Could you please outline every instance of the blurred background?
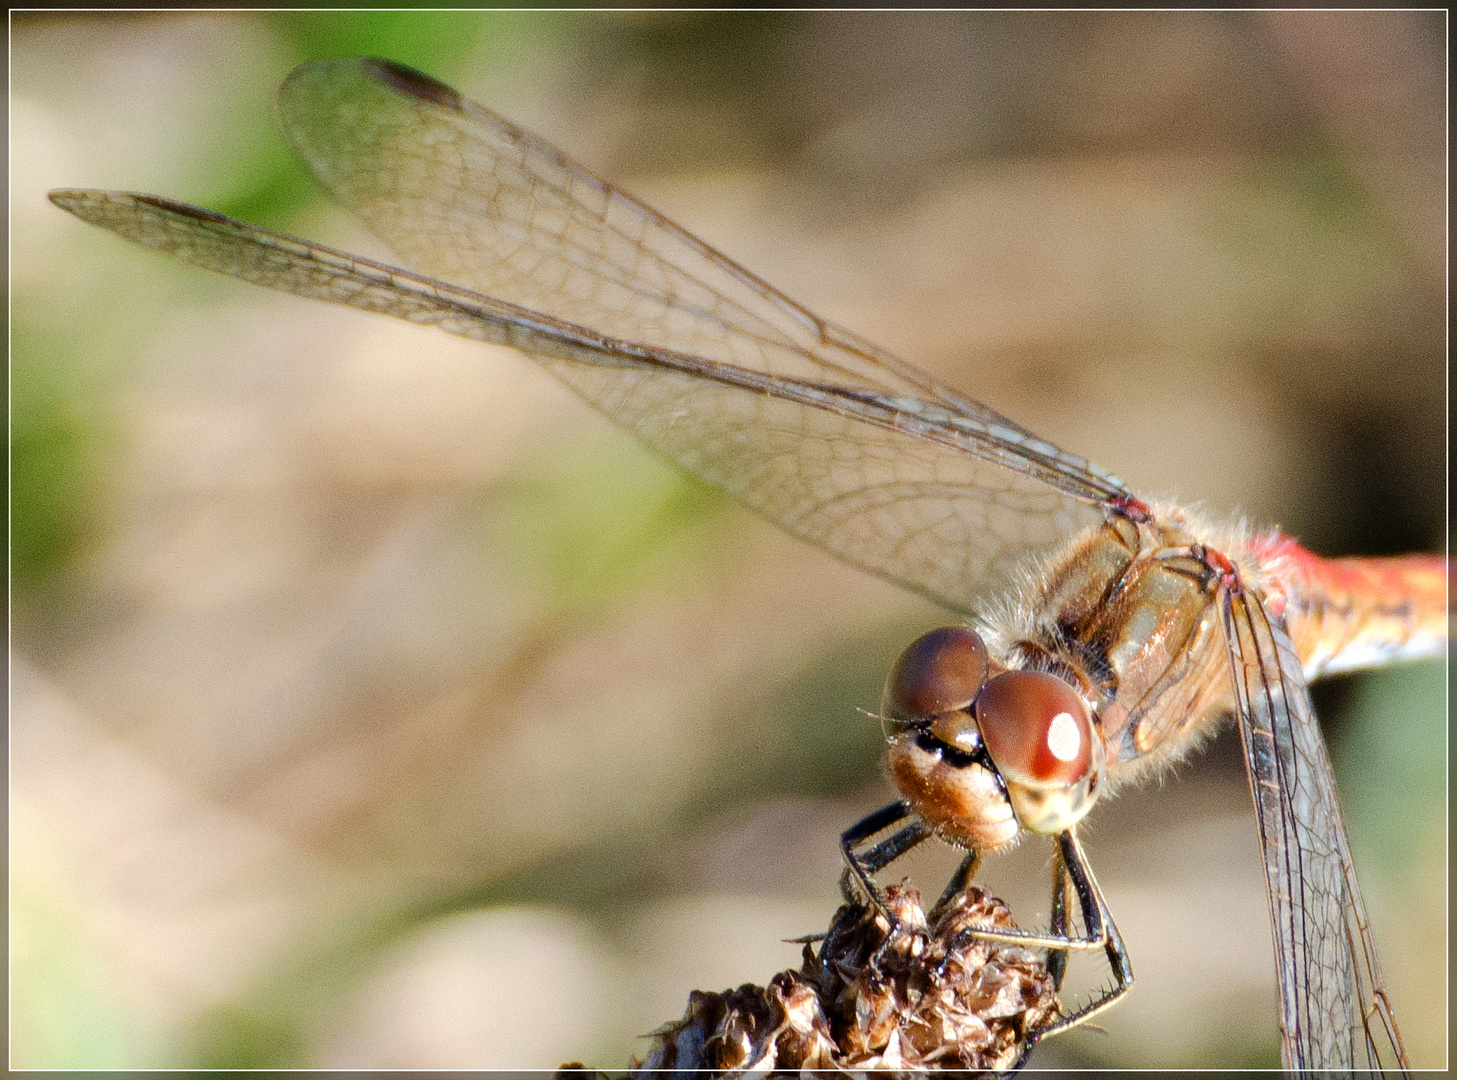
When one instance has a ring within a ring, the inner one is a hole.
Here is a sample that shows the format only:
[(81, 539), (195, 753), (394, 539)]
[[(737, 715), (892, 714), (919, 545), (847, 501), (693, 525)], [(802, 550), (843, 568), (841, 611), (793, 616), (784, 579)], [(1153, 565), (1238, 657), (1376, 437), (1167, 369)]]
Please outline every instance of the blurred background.
[[(716, 990), (798, 965), (791, 937), (824, 929), (837, 903), (837, 833), (891, 797), (869, 708), (898, 649), (947, 615), (784, 536), (663, 465), (519, 357), (389, 321), (276, 295), (183, 268), (77, 222), (44, 201), (49, 187), (94, 186), (155, 192), (357, 251), (384, 254), (291, 160), (271, 119), (272, 89), (298, 61), (371, 52), (419, 67), (544, 135), (799, 299), (1123, 477), (1135, 490), (1283, 526), (1323, 555), (1444, 549), (1444, 22), (1442, 13), (508, 14), (504, 13), (12, 15), (11, 178), (12, 429), (11, 1064), (16, 1067), (550, 1067), (570, 1058), (615, 1069), (698, 988)], [(1098, 808), (1085, 839), (1139, 976), (1134, 993), (1104, 1023), (1040, 1047), (1040, 1066), (1261, 1066), (1279, 1062), (1271, 946), (1252, 813), (1237, 740), (1227, 733), (1169, 777)], [(1392, 997), (1415, 1065), (1446, 1062), (1445, 668), (1430, 664), (1333, 682), (1317, 693)], [(1045, 919), (1047, 845), (1033, 840), (984, 871), (1025, 925)], [(951, 854), (911, 859), (908, 871), (934, 896)]]

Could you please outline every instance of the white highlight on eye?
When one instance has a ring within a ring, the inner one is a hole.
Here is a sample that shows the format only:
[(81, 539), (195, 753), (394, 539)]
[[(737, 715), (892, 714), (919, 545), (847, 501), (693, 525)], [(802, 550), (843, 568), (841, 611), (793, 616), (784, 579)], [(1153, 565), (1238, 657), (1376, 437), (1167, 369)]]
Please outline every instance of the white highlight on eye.
[(1054, 716), (1048, 728), (1047, 745), (1053, 755), (1061, 761), (1073, 761), (1077, 756), (1080, 748), (1081, 736), (1076, 719), (1069, 712), (1061, 712)]

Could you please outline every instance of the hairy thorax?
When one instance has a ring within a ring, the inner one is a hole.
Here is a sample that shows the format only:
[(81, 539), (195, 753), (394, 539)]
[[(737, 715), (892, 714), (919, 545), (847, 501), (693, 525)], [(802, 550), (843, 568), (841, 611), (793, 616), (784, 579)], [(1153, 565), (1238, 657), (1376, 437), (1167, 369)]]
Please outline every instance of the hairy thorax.
[(1230, 665), (1216, 601), (1222, 584), (1230, 580), (1219, 569), (1221, 551), (1237, 569), (1242, 588), (1261, 588), (1261, 568), (1241, 556), (1248, 543), (1239, 530), (1212, 530), (1193, 523), (1181, 511), (1158, 508), (1148, 524), (1117, 516), (1102, 527), (1080, 537), (1046, 564), (1035, 585), (1024, 588), (1020, 601), (993, 618), (987, 628), (989, 643), (1009, 666), (1051, 671), (1072, 683), (1090, 704), (1106, 745), (1110, 783), (1126, 780), (1182, 757), (1213, 729), (1214, 723), (1232, 708)]

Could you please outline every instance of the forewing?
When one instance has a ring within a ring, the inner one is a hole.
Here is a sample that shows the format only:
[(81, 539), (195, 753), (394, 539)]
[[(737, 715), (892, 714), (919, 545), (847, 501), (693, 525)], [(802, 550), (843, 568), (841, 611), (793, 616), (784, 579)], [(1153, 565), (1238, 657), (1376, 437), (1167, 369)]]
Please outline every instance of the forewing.
[(668, 457), (804, 539), (953, 608), (964, 610), (1034, 554), (1101, 520), (1108, 502), (1128, 494), (1121, 482), (807, 311), (650, 209), (587, 173), (550, 146), (421, 74), (368, 58), (309, 63), (296, 70), (280, 89), (279, 110), (287, 135), (326, 185), (423, 278), (155, 198), (102, 193), (59, 192), (59, 204), (130, 237), (217, 271), (289, 291), (436, 325), (467, 336), (504, 341), (540, 359), (591, 402)]
[(599, 407), (684, 468), (720, 486), (789, 531), (820, 545), (848, 562), (896, 581), (955, 609), (968, 609), (980, 583), (1010, 575), (1027, 551), (1042, 549), (1102, 517), (1097, 501), (1076, 498), (1047, 481), (1051, 470), (1031, 453), (1016, 456), (997, 438), (979, 436), (973, 421), (925, 401), (864, 394), (605, 338), (601, 334), (428, 278), (157, 197), (97, 191), (57, 191), (51, 200), (80, 217), (184, 261), (271, 288), (380, 313), (520, 350), (541, 362)]
[[(557, 371), (583, 395), (658, 448), (808, 539), (911, 586), (964, 607), (977, 583), (964, 581), (947, 590), (944, 570), (912, 569), (897, 543), (856, 550), (841, 543), (849, 514), (905, 518), (873, 529), (905, 533), (911, 546), (951, 515), (972, 523), (953, 539), (989, 545), (988, 554), (949, 550), (942, 557), (953, 573), (1010, 562), (1008, 543), (1042, 547), (1061, 540), (1066, 523), (1092, 524), (1100, 517), (1077, 503), (1103, 504), (1128, 492), (1116, 477), (1032, 435), (1009, 420), (805, 309), (645, 205), (599, 179), (542, 140), (425, 76), (380, 60), (311, 62), (292, 73), (279, 91), (279, 115), (288, 138), (326, 186), (415, 271), (626, 342), (850, 395), (868, 396), (916, 419), (913, 428), (938, 423), (954, 431), (957, 448), (910, 452), (921, 464), (897, 467), (893, 493), (881, 487), (888, 446), (905, 453), (907, 442), (767, 403), (751, 404), (671, 379), (662, 387), (626, 386), (599, 371)], [(1033, 476), (1072, 499), (1048, 495), (999, 470), (940, 461), (973, 444), (982, 458)], [(746, 423), (766, 424), (762, 447), (743, 430)], [(969, 498), (977, 505), (962, 515), (945, 504)], [(859, 483), (870, 485), (862, 498), (838, 503)], [(816, 492), (831, 467), (840, 479)], [(786, 491), (753, 490), (763, 484), (786, 485)], [(828, 454), (823, 439), (842, 441)]]
[(1225, 596), (1224, 621), (1231, 652), (1236, 709), (1259, 826), (1276, 951), (1284, 1061), (1291, 1068), (1365, 1072), (1408, 1067), (1392, 1012), (1384, 990), (1369, 921), (1362, 903), (1339, 806), (1333, 775), (1298, 657), (1285, 628), (1249, 590)]
[(542, 140), (420, 73), (375, 59), (341, 59), (302, 64), (280, 86), (279, 118), (296, 151), (342, 204), (354, 211), (412, 270), (621, 339), (769, 374), (820, 382), (877, 394), (916, 396), (951, 405), (966, 415), (1027, 434), (1005, 418), (817, 317), (634, 198), (599, 179)]

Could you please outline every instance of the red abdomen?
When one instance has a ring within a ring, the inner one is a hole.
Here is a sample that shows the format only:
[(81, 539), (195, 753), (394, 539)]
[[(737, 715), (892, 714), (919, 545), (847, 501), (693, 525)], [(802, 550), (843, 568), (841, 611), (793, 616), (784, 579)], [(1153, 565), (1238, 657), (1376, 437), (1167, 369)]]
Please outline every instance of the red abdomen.
[(1266, 596), (1283, 614), (1309, 680), (1332, 673), (1446, 655), (1450, 616), (1449, 562), (1445, 556), (1418, 555), (1382, 558), (1322, 559), (1288, 537), (1278, 533), (1257, 537), (1250, 543), (1250, 553), (1267, 574)]

